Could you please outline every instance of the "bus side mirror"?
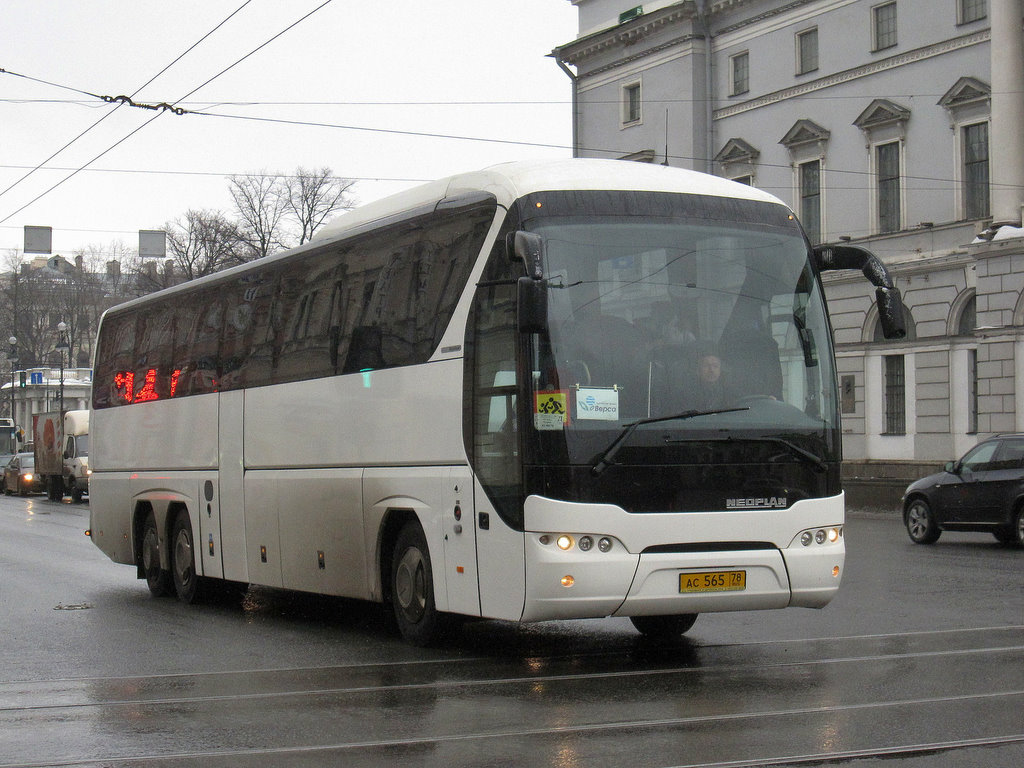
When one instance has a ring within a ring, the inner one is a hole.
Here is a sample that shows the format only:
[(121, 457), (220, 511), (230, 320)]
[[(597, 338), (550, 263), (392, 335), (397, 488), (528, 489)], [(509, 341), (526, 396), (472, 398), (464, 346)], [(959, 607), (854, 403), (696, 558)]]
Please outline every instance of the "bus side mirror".
[(534, 280), (539, 280), (543, 278), (543, 259), (544, 241), (539, 235), (525, 231), (517, 231), (509, 236), (512, 241), (509, 251), (513, 259), (522, 261), (526, 269), (527, 275)]
[(851, 245), (822, 245), (814, 246), (813, 251), (820, 271), (844, 269), (860, 269), (869, 282), (876, 287), (876, 295), (879, 313), (879, 320), (885, 339), (897, 339), (906, 337), (906, 323), (902, 298), (883, 262), (874, 254), (866, 249)]
[(547, 281), (524, 276), (519, 278), (517, 282), (517, 322), (519, 331), (523, 333), (543, 333), (547, 328), (548, 295), (547, 288)]

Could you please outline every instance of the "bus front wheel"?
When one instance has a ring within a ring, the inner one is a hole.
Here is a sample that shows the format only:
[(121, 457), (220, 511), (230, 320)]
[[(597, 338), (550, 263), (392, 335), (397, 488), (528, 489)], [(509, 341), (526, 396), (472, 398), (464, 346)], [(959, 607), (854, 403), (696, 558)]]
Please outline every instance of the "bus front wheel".
[(409, 642), (418, 646), (427, 646), (439, 637), (442, 626), (442, 619), (435, 605), (431, 565), (425, 537), (419, 525), (411, 521), (402, 528), (396, 540), (391, 571), (391, 598), (395, 617), (401, 635)]
[(187, 604), (195, 603), (200, 599), (202, 578), (197, 575), (195, 556), (194, 538), (188, 512), (183, 509), (178, 514), (173, 525), (171, 539), (171, 569), (174, 588), (179, 600)]
[(646, 637), (661, 639), (675, 639), (687, 632), (697, 620), (698, 613), (687, 614), (652, 616), (634, 616), (629, 618), (636, 629)]

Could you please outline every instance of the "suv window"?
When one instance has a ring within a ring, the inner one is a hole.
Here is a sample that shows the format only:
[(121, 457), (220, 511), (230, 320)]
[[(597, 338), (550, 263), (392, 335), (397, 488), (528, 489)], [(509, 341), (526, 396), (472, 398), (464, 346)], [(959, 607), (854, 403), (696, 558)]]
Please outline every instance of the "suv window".
[(974, 472), (987, 471), (1000, 442), (992, 441), (978, 445), (964, 456), (961, 462), (961, 467)]

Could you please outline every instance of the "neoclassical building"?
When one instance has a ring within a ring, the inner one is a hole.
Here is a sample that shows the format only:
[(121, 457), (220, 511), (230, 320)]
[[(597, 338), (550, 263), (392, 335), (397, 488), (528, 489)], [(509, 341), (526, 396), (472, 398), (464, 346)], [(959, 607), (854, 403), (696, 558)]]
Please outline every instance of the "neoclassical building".
[(771, 191), (794, 208), (813, 242), (849, 241), (881, 255), (903, 293), (909, 334), (898, 342), (882, 340), (872, 299), (861, 274), (830, 273), (826, 280), (840, 372), (846, 470), (851, 478), (895, 476), (901, 481), (958, 455), (989, 433), (1024, 430), (1024, 231), (1020, 231), (1024, 180), (1024, 67), (1021, 0), (663, 0), (636, 5), (636, 0), (570, 0), (579, 10), (579, 36), (551, 54), (572, 82), (574, 154), (670, 164), (714, 173)]

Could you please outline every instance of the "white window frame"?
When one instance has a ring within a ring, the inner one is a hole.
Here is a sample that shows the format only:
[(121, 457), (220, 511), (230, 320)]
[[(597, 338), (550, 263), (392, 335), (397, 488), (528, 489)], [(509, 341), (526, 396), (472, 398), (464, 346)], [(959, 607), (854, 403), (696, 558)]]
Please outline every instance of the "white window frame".
[[(642, 80), (636, 79), (622, 84), (621, 89), (621, 125), (623, 128), (632, 126), (642, 124), (643, 120), (643, 101)], [(634, 118), (630, 110), (632, 102), (632, 94), (636, 93), (636, 115)]]
[[(737, 96), (745, 94), (750, 91), (750, 60), (749, 49), (735, 53), (729, 57), (729, 92), (730, 96)], [(742, 58), (745, 60), (745, 78), (742, 89), (737, 87), (736, 69), (737, 61)]]
[(967, 10), (967, 4), (972, 0), (958, 0), (957, 5), (957, 24), (960, 25), (977, 22), (988, 18), (988, 5), (987, 0), (981, 0), (982, 7), (980, 15), (969, 17)]
[(907, 200), (906, 167), (907, 147), (902, 123), (873, 129), (868, 147), (869, 157), (870, 193), (871, 231), (877, 234), (882, 234), (880, 207), (878, 152), (880, 146), (896, 143), (899, 148), (899, 211), (900, 225), (896, 232), (907, 228)]
[[(820, 49), (818, 43), (818, 26), (807, 28), (796, 33), (795, 38), (796, 74), (803, 75), (819, 70), (819, 63)], [(808, 36), (813, 34), (815, 41), (814, 63), (813, 67), (806, 66), (803, 57), (803, 51), (802, 44), (804, 39)]]
[(872, 52), (887, 50), (898, 46), (898, 14), (894, 18), (894, 24), (897, 26), (893, 33), (893, 43), (882, 46), (879, 40), (879, 15), (882, 10), (891, 6), (895, 14), (897, 10), (897, 3), (893, 0), (888, 1), (871, 7), (871, 30)]
[[(965, 168), (966, 152), (964, 144), (964, 129), (970, 126), (983, 123), (988, 125), (990, 151), (989, 156), (990, 163), (989, 176), (991, 184), (991, 122), (985, 109), (985, 115), (965, 114), (958, 115), (951, 126), (954, 136), (954, 157), (953, 176), (956, 219), (960, 221), (967, 221), (967, 209)], [(989, 214), (991, 216), (991, 186), (990, 187)]]

